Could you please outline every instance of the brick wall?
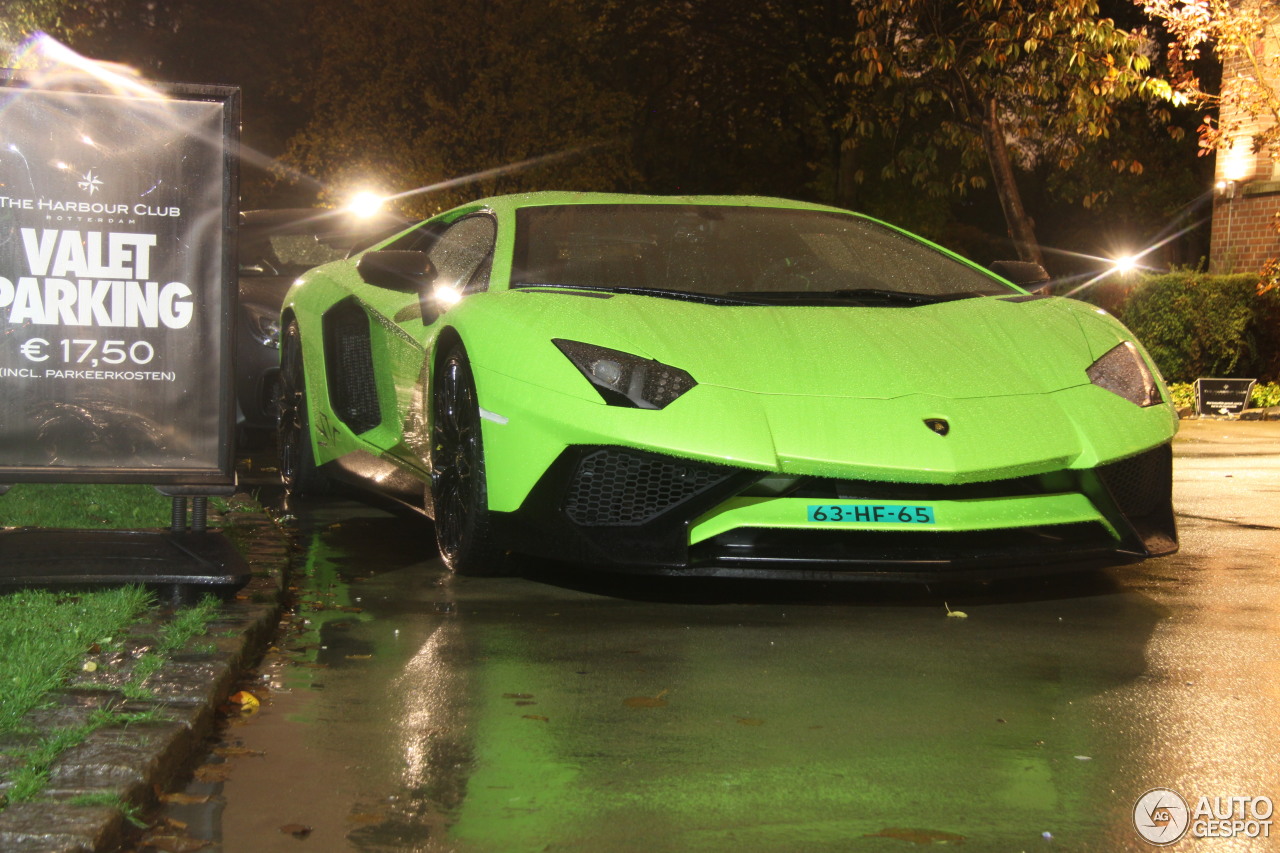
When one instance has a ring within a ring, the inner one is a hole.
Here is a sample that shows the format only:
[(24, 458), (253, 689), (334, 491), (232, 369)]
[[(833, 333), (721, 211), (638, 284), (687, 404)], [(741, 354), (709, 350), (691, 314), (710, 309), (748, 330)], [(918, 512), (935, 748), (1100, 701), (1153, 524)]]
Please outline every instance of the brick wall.
[(1210, 270), (1216, 273), (1243, 272), (1258, 272), (1266, 261), (1280, 258), (1280, 186), (1274, 183), (1253, 183), (1236, 186), (1233, 199), (1220, 195), (1215, 199), (1213, 210)]
[[(1258, 272), (1266, 261), (1280, 258), (1280, 151), (1252, 151), (1253, 135), (1262, 128), (1261, 117), (1251, 117), (1240, 110), (1230, 111), (1228, 103), (1224, 103), (1220, 123), (1223, 128), (1233, 127), (1231, 145), (1216, 154), (1216, 190), (1213, 210), (1210, 261), (1210, 270), (1217, 273)], [(1239, 54), (1225, 58), (1223, 72), (1224, 89), (1234, 77), (1252, 77), (1254, 66)], [(1280, 50), (1280, 36), (1273, 30), (1254, 44), (1255, 55), (1271, 55)], [(1265, 6), (1274, 0), (1244, 0), (1248, 3)]]

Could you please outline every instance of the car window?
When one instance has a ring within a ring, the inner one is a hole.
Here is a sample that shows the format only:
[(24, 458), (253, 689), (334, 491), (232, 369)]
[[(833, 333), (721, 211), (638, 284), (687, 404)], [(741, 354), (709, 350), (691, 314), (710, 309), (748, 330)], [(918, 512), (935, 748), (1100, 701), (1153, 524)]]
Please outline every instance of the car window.
[(872, 293), (913, 295), (930, 300), (1018, 293), (997, 279), (920, 240), (866, 218), (841, 213), (792, 209), (706, 205), (568, 205), (524, 208), (518, 212), (512, 286), (551, 285), (642, 289), (798, 303)]
[(437, 272), (436, 286), (450, 288), (462, 294), (487, 290), (497, 226), (490, 215), (481, 214), (464, 218), (451, 225), (435, 242), (428, 252), (431, 261)]

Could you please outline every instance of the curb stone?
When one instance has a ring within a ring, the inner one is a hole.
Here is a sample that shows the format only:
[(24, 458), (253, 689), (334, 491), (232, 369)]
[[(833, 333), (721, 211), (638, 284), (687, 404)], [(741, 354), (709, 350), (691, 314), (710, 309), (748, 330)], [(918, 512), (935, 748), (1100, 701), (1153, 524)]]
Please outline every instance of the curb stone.
[[(138, 658), (150, 648), (174, 611), (164, 607), (154, 610), (151, 617), (132, 627), (121, 651), (86, 657), (99, 665), (94, 673), (80, 672), (43, 707), (33, 710), (25, 721), (38, 733), (83, 724), (98, 710), (106, 708), (128, 712), (158, 710), (157, 721), (101, 728), (62, 755), (51, 770), (48, 787), (37, 801), (12, 804), (0, 812), (0, 849), (8, 853), (100, 853), (117, 849), (123, 843), (127, 829), (125, 817), (114, 807), (72, 805), (72, 799), (86, 794), (112, 797), (143, 810), (155, 804), (157, 790), (164, 790), (192, 768), (204, 752), (206, 738), (213, 732), (217, 707), (227, 699), (241, 674), (257, 661), (268, 644), (281, 613), (290, 549), (285, 535), (250, 496), (239, 493), (228, 500), (229, 508), (220, 519), (221, 527), (250, 565), (251, 581), (230, 600), (225, 601), (203, 637), (194, 637), (187, 650), (171, 656), (145, 683), (155, 698), (131, 701), (120, 692)], [(0, 737), (0, 771), (16, 762), (4, 752), (30, 744), (32, 735)]]

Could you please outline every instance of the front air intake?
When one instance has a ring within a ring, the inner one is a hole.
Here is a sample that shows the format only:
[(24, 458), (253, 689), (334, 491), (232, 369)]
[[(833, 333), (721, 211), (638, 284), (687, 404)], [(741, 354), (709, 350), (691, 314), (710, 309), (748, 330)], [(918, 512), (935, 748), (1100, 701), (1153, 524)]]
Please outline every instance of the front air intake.
[(564, 512), (575, 523), (586, 526), (641, 525), (737, 474), (737, 469), (616, 448), (602, 448), (584, 456), (579, 463), (566, 492)]

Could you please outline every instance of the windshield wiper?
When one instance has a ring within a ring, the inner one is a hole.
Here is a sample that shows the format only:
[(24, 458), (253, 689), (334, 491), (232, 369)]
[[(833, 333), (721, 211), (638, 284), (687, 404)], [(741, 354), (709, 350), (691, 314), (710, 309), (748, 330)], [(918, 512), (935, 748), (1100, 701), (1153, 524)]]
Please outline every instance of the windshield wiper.
[(615, 294), (650, 296), (705, 304), (728, 305), (759, 305), (759, 301), (736, 296), (700, 293), (689, 291), (625, 286), (609, 287), (552, 283), (519, 283), (511, 285), (511, 289), (556, 289)]

